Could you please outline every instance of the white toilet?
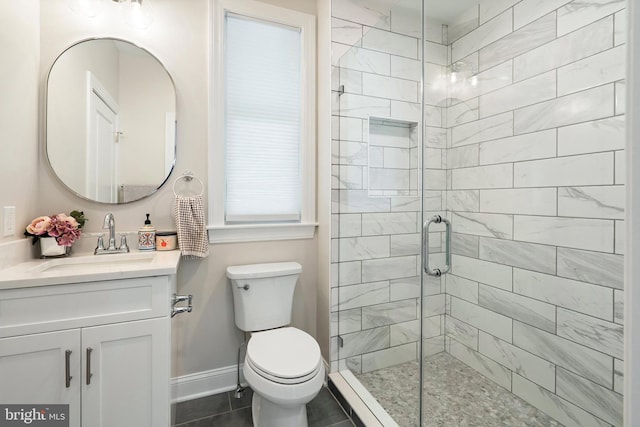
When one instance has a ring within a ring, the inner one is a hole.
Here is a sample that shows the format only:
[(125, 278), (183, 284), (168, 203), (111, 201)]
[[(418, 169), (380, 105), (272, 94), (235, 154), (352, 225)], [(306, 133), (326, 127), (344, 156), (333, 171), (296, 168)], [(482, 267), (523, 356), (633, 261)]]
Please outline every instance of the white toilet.
[(253, 425), (257, 427), (307, 427), (306, 404), (318, 394), (324, 381), (324, 367), (318, 344), (313, 337), (301, 330), (290, 326), (294, 290), (302, 267), (294, 262), (234, 266), (227, 267), (226, 273), (232, 284), (236, 326), (243, 331), (252, 333), (247, 345), (244, 367), (244, 377), (254, 392), (252, 404)]

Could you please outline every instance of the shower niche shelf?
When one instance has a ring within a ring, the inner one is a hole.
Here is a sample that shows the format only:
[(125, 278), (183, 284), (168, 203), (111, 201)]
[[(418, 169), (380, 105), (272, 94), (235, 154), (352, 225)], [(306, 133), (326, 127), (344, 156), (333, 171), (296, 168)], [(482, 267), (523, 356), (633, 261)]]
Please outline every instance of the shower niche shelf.
[(390, 118), (370, 116), (367, 123), (368, 137), (368, 196), (372, 197), (381, 196), (419, 196), (419, 150), (420, 138), (418, 122), (401, 120)]

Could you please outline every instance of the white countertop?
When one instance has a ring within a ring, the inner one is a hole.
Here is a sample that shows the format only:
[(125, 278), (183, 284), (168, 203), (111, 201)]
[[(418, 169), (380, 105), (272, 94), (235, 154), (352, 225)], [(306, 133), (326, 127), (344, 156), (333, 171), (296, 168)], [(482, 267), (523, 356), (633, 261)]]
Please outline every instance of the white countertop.
[(112, 280), (176, 274), (180, 259), (180, 250), (172, 251), (134, 251), (124, 254), (93, 255), (93, 253), (77, 253), (65, 258), (43, 259), (36, 259), (18, 264), (0, 271), (0, 290), (75, 283)]

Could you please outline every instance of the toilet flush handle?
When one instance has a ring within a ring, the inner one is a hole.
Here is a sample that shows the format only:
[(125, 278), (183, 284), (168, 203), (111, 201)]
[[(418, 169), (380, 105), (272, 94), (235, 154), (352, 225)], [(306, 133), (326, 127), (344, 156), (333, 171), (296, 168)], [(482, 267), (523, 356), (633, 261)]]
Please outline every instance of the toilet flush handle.
[(248, 290), (250, 289), (250, 285), (248, 284), (244, 284), (244, 286), (242, 287), (244, 290)]
[[(180, 295), (174, 294), (171, 303), (172, 308), (171, 309), (171, 315), (172, 319), (175, 315), (182, 313), (191, 313), (193, 308), (192, 303), (193, 297), (191, 294), (185, 295)], [(176, 307), (176, 303), (187, 301), (187, 307)]]

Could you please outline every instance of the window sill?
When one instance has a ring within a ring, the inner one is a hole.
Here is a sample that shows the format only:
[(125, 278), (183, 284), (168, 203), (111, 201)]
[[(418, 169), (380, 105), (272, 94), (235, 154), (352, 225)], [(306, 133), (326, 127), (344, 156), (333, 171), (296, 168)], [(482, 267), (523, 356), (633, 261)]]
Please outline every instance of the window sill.
[(248, 242), (286, 240), (299, 239), (313, 239), (318, 223), (307, 223), (301, 224), (297, 223), (295, 224), (262, 224), (240, 225), (208, 226), (209, 242), (213, 244), (220, 243)]

